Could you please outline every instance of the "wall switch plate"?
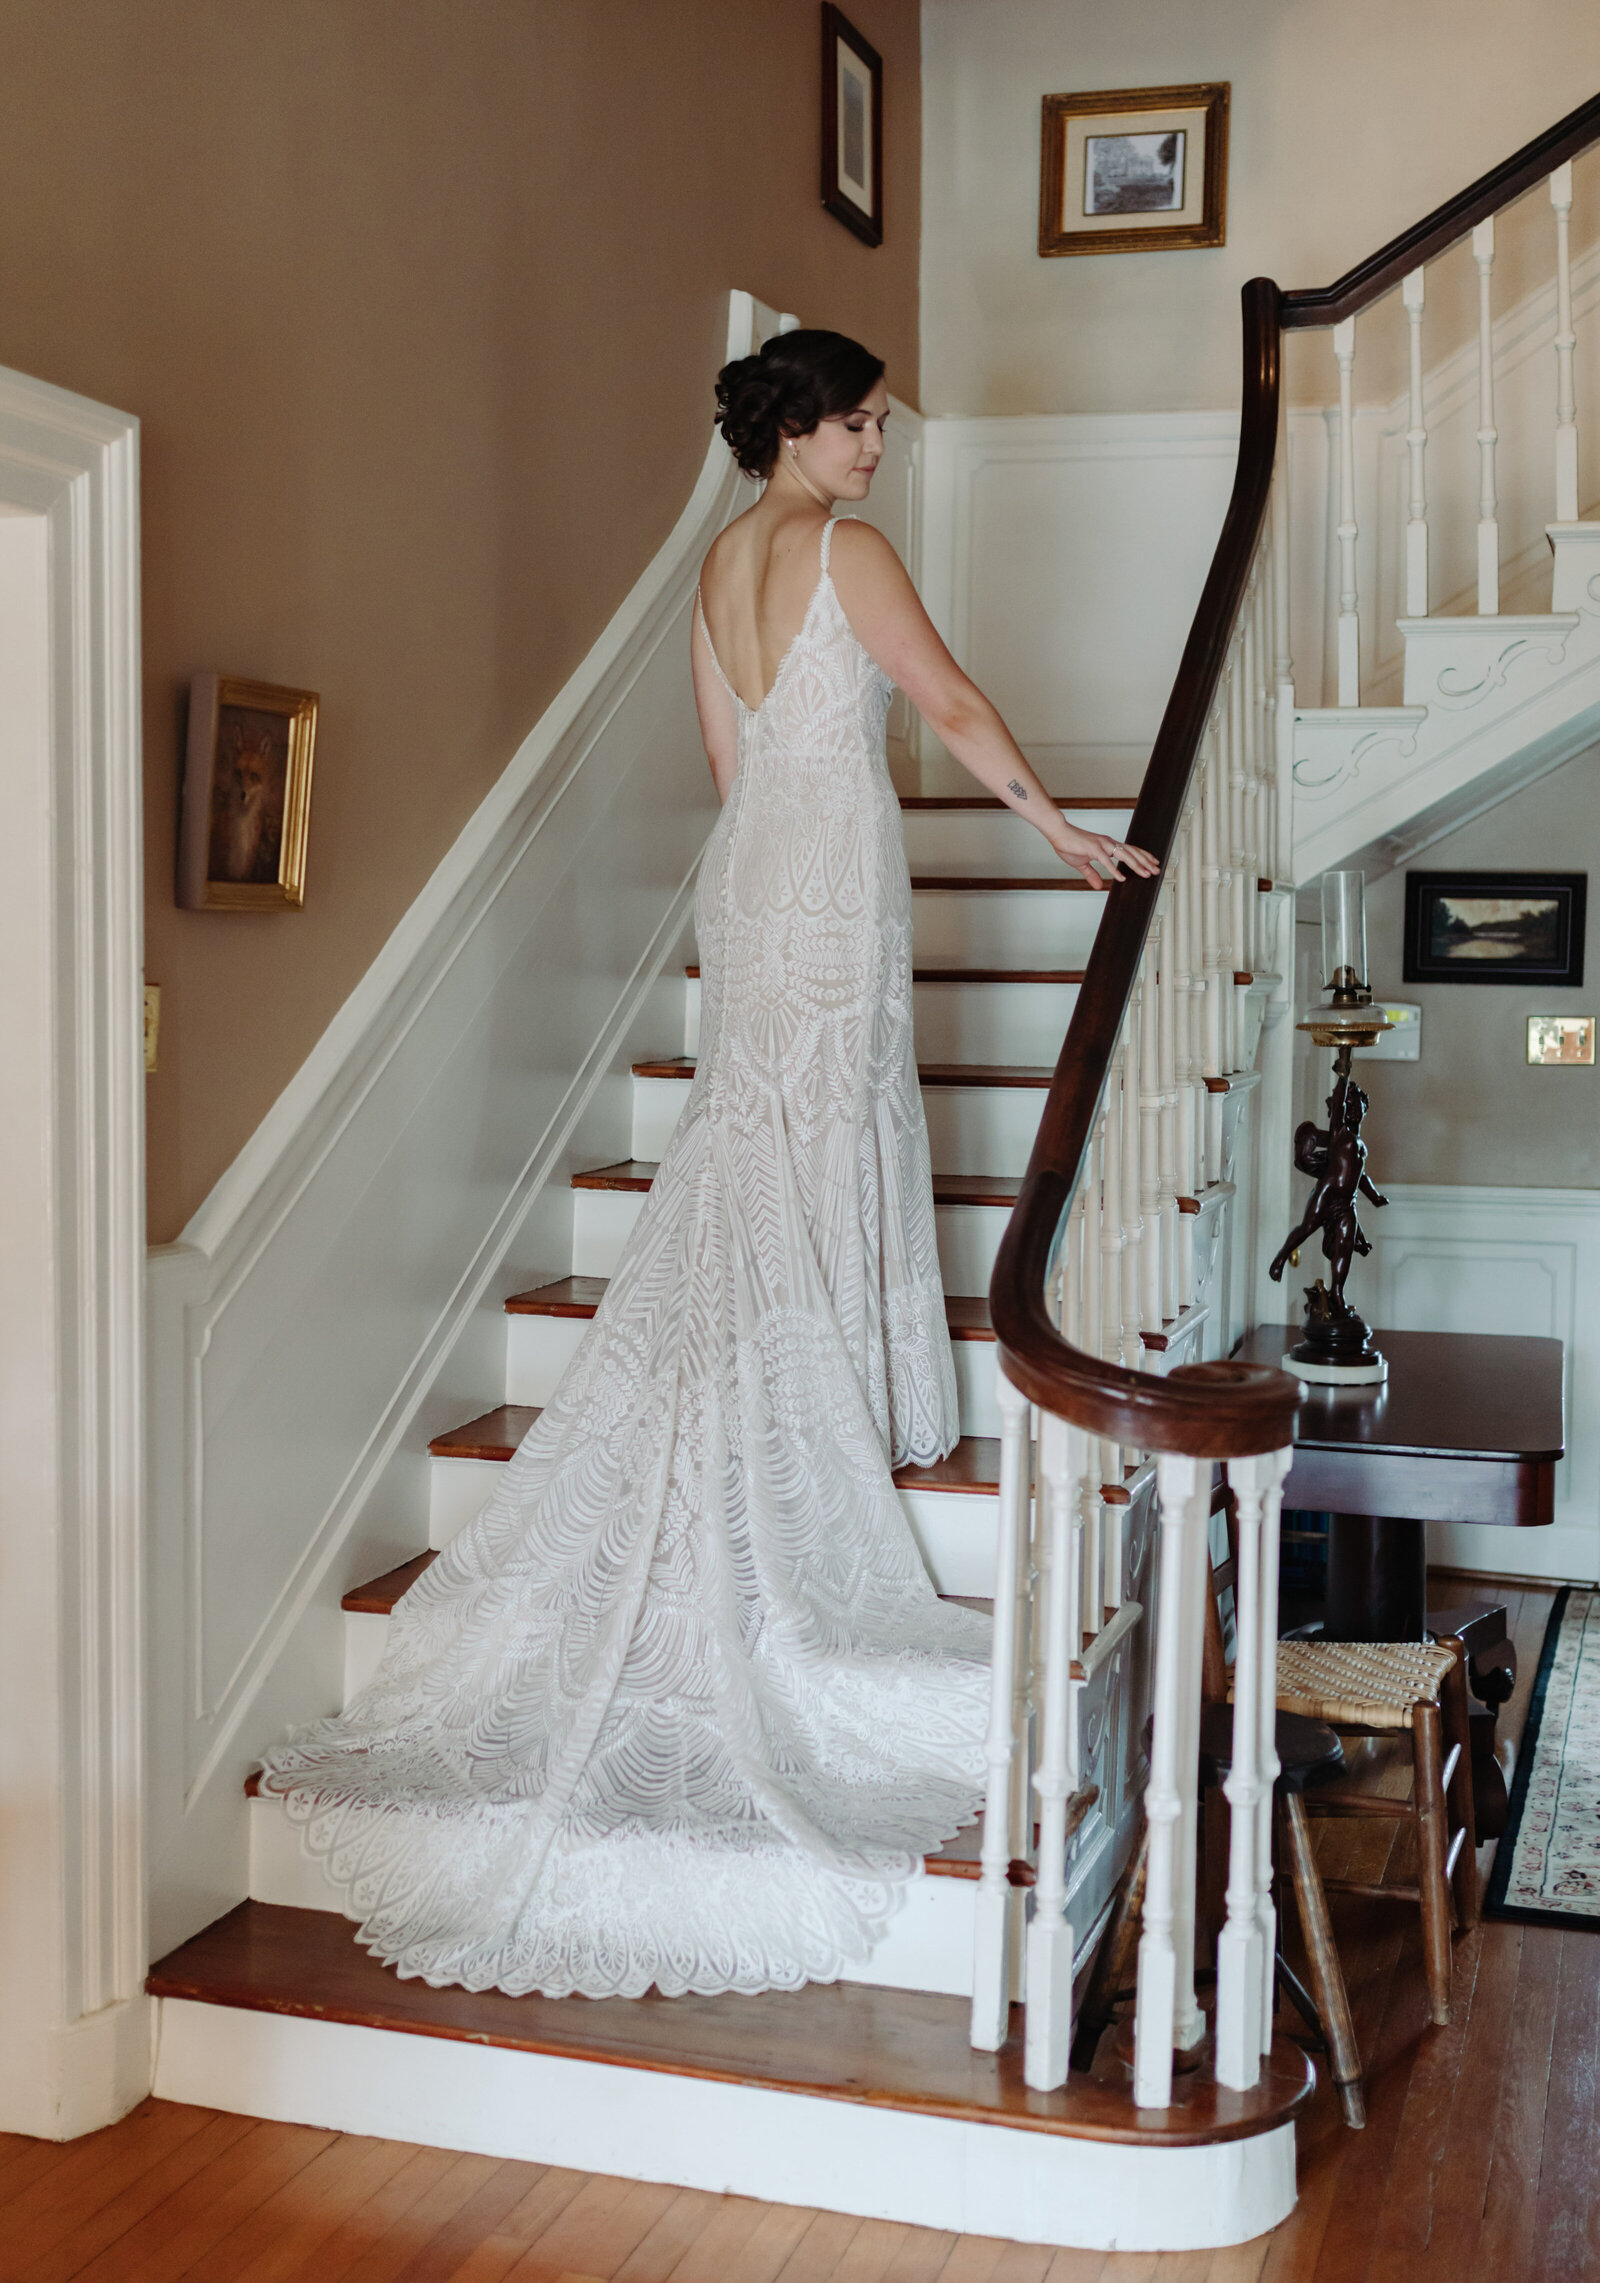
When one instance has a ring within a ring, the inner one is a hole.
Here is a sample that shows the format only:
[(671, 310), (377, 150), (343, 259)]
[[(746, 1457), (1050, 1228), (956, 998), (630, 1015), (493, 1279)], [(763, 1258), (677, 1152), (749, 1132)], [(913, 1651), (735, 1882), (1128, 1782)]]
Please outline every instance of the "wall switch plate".
[(1416, 1003), (1378, 1002), (1374, 1000), (1374, 1012), (1382, 1015), (1393, 1027), (1379, 1037), (1372, 1046), (1353, 1049), (1355, 1058), (1396, 1062), (1416, 1062), (1420, 1060), (1421, 1007)]
[(146, 983), (143, 987), (144, 1066), (147, 1074), (157, 1072), (160, 1017), (160, 986)]

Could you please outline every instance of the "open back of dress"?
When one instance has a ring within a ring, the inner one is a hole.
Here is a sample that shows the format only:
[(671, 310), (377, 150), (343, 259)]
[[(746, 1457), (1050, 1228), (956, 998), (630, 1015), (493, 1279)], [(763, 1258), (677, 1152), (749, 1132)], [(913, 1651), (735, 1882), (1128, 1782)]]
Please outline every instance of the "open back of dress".
[(932, 1461), (956, 1442), (956, 1397), (936, 1249), (928, 1143), (912, 1043), (911, 890), (883, 736), (891, 686), (852, 634), (827, 571), (831, 524), (806, 619), (760, 708), (738, 708), (739, 771), (703, 857), (695, 907), (702, 980), (702, 1044), (689, 1101), (590, 1331), (489, 1504), (398, 1604), (378, 1674), (344, 1715), (301, 1732), (268, 1759), (262, 1788), (284, 1794), (372, 1950), (407, 1976), (552, 1996), (745, 1991), (828, 1978), (867, 1952), (929, 1852), (973, 1816), (981, 1788), (988, 1626), (935, 1596), (891, 1480), (891, 1464)]

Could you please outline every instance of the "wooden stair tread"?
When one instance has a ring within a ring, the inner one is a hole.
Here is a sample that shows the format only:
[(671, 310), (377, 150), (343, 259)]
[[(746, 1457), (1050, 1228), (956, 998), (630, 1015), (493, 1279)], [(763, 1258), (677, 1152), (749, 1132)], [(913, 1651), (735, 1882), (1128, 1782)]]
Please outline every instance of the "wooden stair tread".
[(508, 1461), (539, 1415), (539, 1407), (504, 1404), (434, 1438), (429, 1445), (430, 1456), (480, 1460)]
[(1309, 2059), (1285, 2040), (1276, 2042), (1258, 2087), (1247, 2093), (1221, 2091), (1204, 2070), (1178, 2075), (1168, 2110), (1136, 2112), (1128, 2097), (1128, 2071), (1108, 2052), (1093, 2075), (1076, 2076), (1054, 2093), (1034, 2092), (1023, 2083), (1020, 2008), (1000, 2054), (978, 2053), (969, 2045), (970, 2005), (966, 2000), (857, 1984), (809, 1984), (800, 1990), (709, 1998), (557, 1999), (431, 1988), (419, 1979), (401, 1980), (358, 1946), (351, 1923), (334, 1913), (246, 1902), (155, 1964), (146, 1985), (151, 1995), (456, 2040), (1100, 2141), (1181, 2147), (1267, 2131), (1306, 2100), (1315, 2078)]
[(568, 1276), (510, 1297), (503, 1303), (506, 1313), (523, 1313), (587, 1319), (595, 1314), (609, 1280), (603, 1277), (589, 1276)]
[(341, 1610), (351, 1613), (389, 1615), (395, 1604), (436, 1559), (436, 1549), (428, 1549), (364, 1584), (351, 1589), (341, 1599)]
[[(940, 1175), (932, 1177), (935, 1202), (1013, 1206), (1020, 1191), (1020, 1176)], [(657, 1161), (626, 1160), (575, 1174), (571, 1181), (572, 1188), (608, 1192), (647, 1192), (659, 1170)]]
[[(428, 1448), (433, 1457), (507, 1462), (540, 1414), (538, 1407), (506, 1404), (497, 1407), (433, 1439)], [(998, 1485), (999, 1441), (993, 1437), (961, 1437), (953, 1453), (929, 1467), (905, 1467), (895, 1470), (895, 1481), (903, 1487), (945, 1491), (997, 1491)]]
[[(604, 1277), (570, 1275), (508, 1298), (503, 1305), (508, 1313), (543, 1315), (571, 1318), (593, 1317), (609, 1282)], [(947, 1324), (952, 1338), (992, 1337), (986, 1296), (945, 1295)], [(485, 1413), (485, 1421), (498, 1413)]]
[[(1086, 971), (1077, 969), (974, 968), (962, 967), (919, 967), (913, 966), (913, 982), (948, 983), (985, 983), (1002, 984), (1035, 983), (1078, 986), (1084, 981)], [(699, 963), (690, 963), (683, 969), (687, 978), (699, 981), (702, 971)]]
[[(918, 1063), (918, 1077), (923, 1084), (1048, 1089), (1054, 1071), (1051, 1066)], [(634, 1062), (632, 1072), (635, 1077), (662, 1079), (693, 1079), (696, 1067), (695, 1057), (675, 1056)]]

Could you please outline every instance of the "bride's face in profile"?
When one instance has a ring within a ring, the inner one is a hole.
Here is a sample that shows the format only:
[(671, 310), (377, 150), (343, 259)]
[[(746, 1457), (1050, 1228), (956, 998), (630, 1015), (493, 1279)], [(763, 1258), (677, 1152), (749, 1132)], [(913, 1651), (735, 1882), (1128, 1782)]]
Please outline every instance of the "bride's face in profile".
[(884, 429), (889, 417), (888, 391), (881, 378), (856, 408), (824, 419), (813, 432), (796, 440), (795, 460), (814, 488), (835, 500), (865, 500), (884, 449)]

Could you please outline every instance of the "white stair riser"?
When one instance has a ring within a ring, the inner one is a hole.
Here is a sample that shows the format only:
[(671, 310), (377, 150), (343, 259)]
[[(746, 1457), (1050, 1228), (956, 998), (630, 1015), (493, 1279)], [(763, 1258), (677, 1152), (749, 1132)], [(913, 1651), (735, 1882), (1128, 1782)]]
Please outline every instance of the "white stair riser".
[[(996, 1501), (992, 1494), (901, 1490), (902, 1502), (937, 1589), (944, 1594), (985, 1597), (993, 1592)], [(440, 1551), (476, 1518), (495, 1490), (504, 1462), (455, 1458), (431, 1459), (429, 1546)]]
[[(934, 1172), (1015, 1175), (1024, 1170), (1046, 1097), (1043, 1087), (969, 1087), (930, 1085), (923, 1088)], [(633, 1156), (643, 1159), (660, 1160), (689, 1096), (689, 1079), (634, 1078)]]
[[(842, 1980), (970, 1998), (974, 1938), (973, 1909), (976, 1881), (937, 1874), (912, 1883), (903, 1907), (867, 1958), (843, 1969)], [(285, 1907), (339, 1912), (344, 1898), (326, 1875), (323, 1864), (306, 1853), (299, 1832), (276, 1797), (249, 1800), (249, 1891), (251, 1900)], [(388, 1619), (370, 1617), (361, 1622), (382, 1627)]]
[(1085, 966), (1105, 899), (1097, 894), (1036, 891), (918, 889), (913, 895), (913, 954), (915, 965), (1002, 966), (1056, 969)]
[(918, 982), (914, 987), (914, 1019), (916, 1050), (920, 1061), (1040, 1064), (1054, 1067), (1078, 997), (1077, 985)]
[(998, 1437), (1001, 1432), (1001, 1417), (995, 1389), (997, 1347), (992, 1340), (954, 1340), (952, 1346), (957, 1387), (960, 1429), (963, 1435)]
[(155, 2095), (163, 2100), (502, 2158), (624, 2176), (988, 2237), (1107, 2250), (1201, 2249), (1251, 2241), (1279, 2224), (1295, 2206), (1294, 2127), (1191, 2147), (1106, 2143), (855, 2102), (317, 2019), (169, 1998), (161, 2004)]
[[(935, 1210), (940, 1262), (946, 1292), (972, 1295), (986, 1293), (996, 1252), (1009, 1216), (1009, 1207), (937, 1204)], [(610, 1277), (646, 1200), (643, 1191), (577, 1189), (574, 1193), (572, 1274)]]
[(591, 1319), (520, 1315), (507, 1318), (507, 1361), (505, 1401), (515, 1404), (542, 1405), (551, 1398)]
[[(902, 813), (909, 868), (914, 876), (936, 871), (968, 876), (1035, 876), (1046, 873), (1056, 860), (1033, 825), (1009, 810), (908, 810)], [(1070, 822), (1086, 831), (1124, 838), (1133, 812), (1131, 803), (1123, 809), (1092, 809), (1062, 805)]]
[(642, 1077), (635, 1075), (633, 1079), (633, 1121), (631, 1155), (637, 1159), (660, 1161), (688, 1099), (691, 1082), (687, 1079)]
[[(1054, 1064), (1079, 994), (1076, 985), (917, 982), (914, 987), (914, 1020), (917, 1053), (923, 1061), (974, 1061)], [(682, 1052), (691, 1057), (699, 1052), (700, 982), (687, 977)]]
[(1025, 1170), (1046, 1098), (1043, 1087), (969, 1087), (937, 1085), (923, 1088), (933, 1168), (937, 1173), (1019, 1175)]

